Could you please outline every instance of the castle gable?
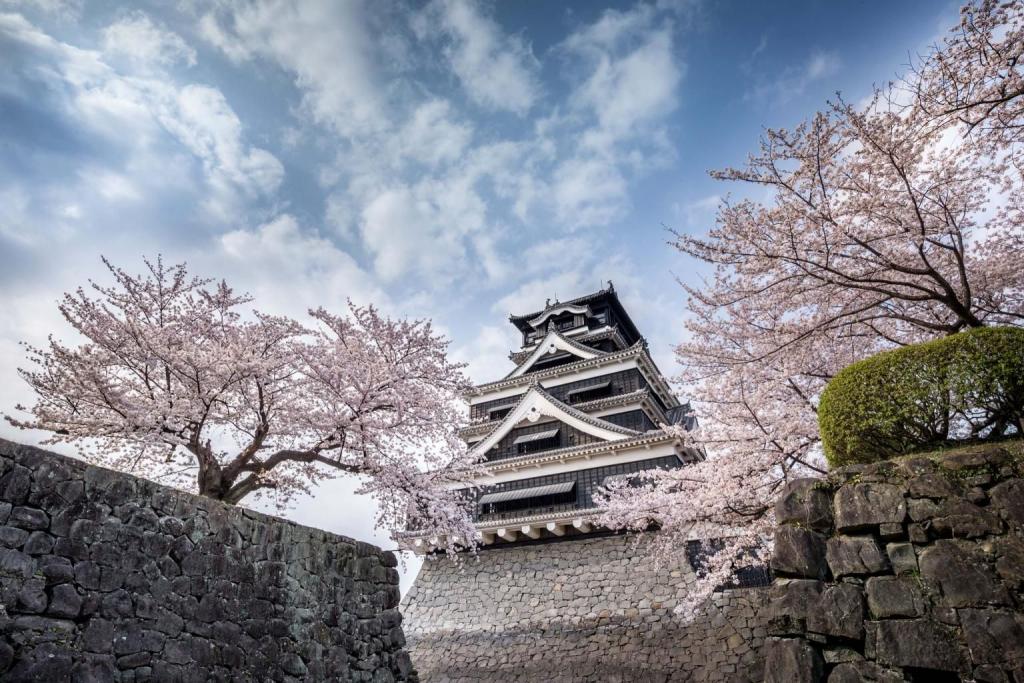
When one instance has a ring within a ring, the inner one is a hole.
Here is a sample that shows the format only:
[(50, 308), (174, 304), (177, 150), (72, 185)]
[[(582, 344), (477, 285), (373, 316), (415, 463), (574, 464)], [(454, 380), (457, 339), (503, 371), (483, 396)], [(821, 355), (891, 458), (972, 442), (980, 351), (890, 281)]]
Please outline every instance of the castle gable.
[(546, 335), (527, 358), (514, 370), (504, 378), (508, 379), (518, 377), (527, 373), (534, 368), (543, 366), (545, 370), (556, 363), (573, 362), (579, 360), (588, 360), (608, 354), (574, 341), (562, 335), (552, 326), (548, 330)]
[(638, 436), (639, 432), (591, 416), (551, 396), (538, 385), (532, 385), (493, 431), (473, 447), (473, 454), (483, 459), (491, 449), (510, 436), (517, 451), (536, 452), (538, 445), (546, 445), (558, 439), (563, 430), (573, 430), (602, 441), (613, 441)]

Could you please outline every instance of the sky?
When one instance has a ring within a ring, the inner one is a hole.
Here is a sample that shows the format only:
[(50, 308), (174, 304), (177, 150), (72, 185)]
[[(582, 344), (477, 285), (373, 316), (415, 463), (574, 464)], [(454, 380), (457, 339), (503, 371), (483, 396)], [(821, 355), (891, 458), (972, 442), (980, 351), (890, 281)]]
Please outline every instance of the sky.
[[(495, 2), (358, 0), (114, 3), (83, 0), (0, 0), (0, 413), (32, 399), (15, 370), (26, 363), (20, 343), (41, 344), (48, 334), (75, 339), (55, 308), (60, 294), (104, 275), (101, 255), (134, 272), (155, 254), (253, 294), (258, 309), (302, 318), (310, 307), (341, 311), (347, 299), (377, 305), (390, 315), (429, 318), (452, 340), (452, 351), (478, 383), (499, 378), (511, 368), (506, 354), (519, 343), (507, 317), (598, 289), (611, 279), (666, 374), (673, 375), (672, 347), (685, 337), (685, 296), (678, 282), (699, 286), (707, 270), (670, 247), (671, 230), (699, 234), (711, 227), (721, 198), (758, 195), (711, 179), (707, 170), (743, 164), (765, 127), (793, 127), (838, 93), (855, 102), (898, 74), (957, 20), (958, 5), (944, 0), (733, 2)], [(338, 480), (300, 501), (285, 517), (393, 548), (386, 531), (373, 530), (373, 502), (351, 496), (353, 483)], [(1, 425), (0, 436), (34, 444), (44, 437)], [(405, 588), (419, 566), (413, 559), (402, 570)]]

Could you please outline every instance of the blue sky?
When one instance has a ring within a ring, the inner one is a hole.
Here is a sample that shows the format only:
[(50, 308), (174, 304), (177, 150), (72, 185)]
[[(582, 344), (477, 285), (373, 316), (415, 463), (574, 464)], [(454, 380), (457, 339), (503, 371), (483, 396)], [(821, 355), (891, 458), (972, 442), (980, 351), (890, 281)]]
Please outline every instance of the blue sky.
[[(391, 314), (430, 317), (453, 339), (453, 351), (481, 382), (504, 375), (515, 336), (506, 314), (535, 309), (546, 297), (576, 297), (612, 278), (664, 370), (672, 371), (671, 347), (683, 337), (684, 298), (674, 278), (697, 284), (702, 269), (668, 247), (666, 227), (699, 232), (711, 225), (718, 197), (747, 191), (708, 179), (707, 170), (741, 163), (755, 148), (761, 128), (791, 126), (809, 115), (837, 90), (855, 102), (901, 71), (912, 53), (922, 51), (956, 21), (957, 4), (946, 2), (725, 2), (555, 3), (538, 0), (505, 3), (280, 1), (134, 4), (0, 0), (0, 409), (30, 399), (14, 372), (23, 357), (17, 341), (42, 342), (49, 331), (68, 336), (54, 305), (60, 293), (101, 274), (100, 254), (134, 268), (143, 254), (188, 261), (198, 274), (220, 277), (254, 294), (261, 309), (301, 316), (308, 307), (343, 308), (346, 297), (378, 304)], [(296, 519), (370, 539), (367, 505), (323, 494), (298, 506)], [(34, 441), (3, 424), (0, 435)]]

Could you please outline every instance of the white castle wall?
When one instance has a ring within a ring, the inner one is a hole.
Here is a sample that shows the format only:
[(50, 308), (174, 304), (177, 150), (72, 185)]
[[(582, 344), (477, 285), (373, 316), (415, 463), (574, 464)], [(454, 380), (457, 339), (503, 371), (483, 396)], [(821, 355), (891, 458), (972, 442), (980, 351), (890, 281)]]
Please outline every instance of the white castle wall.
[(409, 650), (422, 683), (489, 681), (760, 681), (760, 650), (766, 634), (767, 588), (738, 589), (717, 593), (694, 615), (679, 615), (673, 611), (695, 578), (688, 563), (673, 567), (656, 566), (635, 542), (635, 537), (622, 535), (484, 550), (460, 567), (445, 557), (429, 557), (402, 605)]

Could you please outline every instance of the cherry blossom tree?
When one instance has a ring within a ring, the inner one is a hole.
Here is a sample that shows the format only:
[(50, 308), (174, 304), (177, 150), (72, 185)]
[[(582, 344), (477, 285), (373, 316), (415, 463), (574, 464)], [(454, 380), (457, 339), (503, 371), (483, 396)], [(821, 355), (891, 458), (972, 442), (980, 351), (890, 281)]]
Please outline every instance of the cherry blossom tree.
[(741, 167), (712, 172), (714, 178), (756, 188), (760, 199), (725, 200), (720, 207), (715, 227), (705, 236), (676, 234), (675, 247), (713, 268), (712, 276), (700, 287), (689, 287), (689, 338), (677, 348), (682, 381), (695, 398), (702, 427), (694, 437), (710, 454), (705, 462), (669, 472), (657, 472), (609, 487), (604, 523), (617, 528), (662, 528), (655, 541), (657, 553), (678, 551), (685, 538), (725, 538), (693, 600), (699, 600), (737, 568), (769, 556), (773, 501), (789, 477), (823, 474), (815, 410), (818, 396), (828, 379), (847, 364), (882, 350), (982, 325), (1024, 325), (1024, 232), (1020, 202), (1024, 192), (1019, 163), (1020, 97), (1021, 5), (988, 2), (965, 8), (963, 23), (904, 81), (876, 91), (870, 103), (857, 108), (839, 98), (794, 130), (767, 130), (758, 151)]
[(272, 495), (280, 507), (324, 479), (344, 474), (360, 477), (360, 493), (372, 494), (379, 503), (380, 523), (395, 529), (410, 524), (449, 536), (473, 537), (469, 514), (449, 489), (465, 480), (474, 468), (456, 431), (464, 419), (458, 401), (469, 384), (460, 365), (447, 360), (447, 342), (425, 321), (391, 320), (372, 307), (350, 305), (346, 316), (319, 309), (308, 312), (315, 325), (308, 327), (288, 318), (255, 312), (247, 319), (238, 310), (252, 300), (224, 284), (188, 276), (186, 265), (167, 266), (159, 259), (145, 262), (149, 272), (138, 277), (103, 260), (114, 279), (111, 287), (98, 284), (64, 295), (59, 311), (85, 341), (72, 347), (51, 337), (47, 348), (28, 348), (33, 367), (20, 372), (38, 395), (27, 419), (6, 416), (15, 426), (52, 432), (46, 443), (75, 442), (89, 461), (189, 488), (204, 496), (234, 504), (252, 495)]

